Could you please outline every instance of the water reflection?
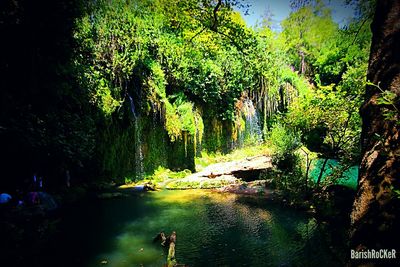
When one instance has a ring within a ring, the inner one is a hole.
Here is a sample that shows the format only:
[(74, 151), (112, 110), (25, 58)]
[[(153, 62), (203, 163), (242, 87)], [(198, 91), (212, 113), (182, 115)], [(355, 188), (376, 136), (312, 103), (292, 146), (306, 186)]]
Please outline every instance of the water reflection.
[[(322, 263), (328, 267), (332, 260), (320, 234), (317, 230), (317, 224), (315, 220), (299, 212), (292, 210), (261, 200), (229, 194), (223, 194), (192, 190), (186, 191), (158, 192), (146, 195), (141, 200), (145, 212), (140, 216), (133, 216), (119, 230), (115, 235), (103, 240), (112, 244), (109, 250), (104, 253), (99, 253), (92, 261), (91, 266), (98, 266), (103, 265), (119, 267), (128, 266), (161, 266), (165, 263), (166, 253), (158, 243), (152, 243), (152, 238), (162, 230), (169, 233), (174, 229), (177, 233), (176, 257), (179, 263), (184, 263), (192, 266), (318, 266)], [(114, 212), (124, 212), (115, 208)]]

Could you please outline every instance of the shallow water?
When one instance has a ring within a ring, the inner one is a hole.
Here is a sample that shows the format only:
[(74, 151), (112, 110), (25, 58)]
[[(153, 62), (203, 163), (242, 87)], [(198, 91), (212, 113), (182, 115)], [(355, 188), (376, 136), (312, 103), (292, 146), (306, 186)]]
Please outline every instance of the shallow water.
[[(335, 182), (338, 184), (351, 188), (355, 190), (357, 188), (358, 180), (358, 170), (359, 166), (352, 166), (343, 173), (341, 178), (340, 178)], [(335, 168), (339, 168), (340, 164), (337, 160), (333, 159), (329, 159), (326, 164), (322, 177), (321, 176), (321, 181), (325, 181), (333, 173)], [(310, 178), (316, 183), (320, 174), (323, 165), (324, 159), (317, 159), (311, 167), (310, 172)]]
[(275, 204), (263, 199), (195, 190), (171, 191), (141, 193), (127, 198), (90, 202), (73, 209), (68, 217), (63, 223), (63, 230), (57, 241), (53, 252), (49, 251), (48, 261), (57, 261), (57, 266), (111, 266), (115, 267), (136, 266), (164, 266), (166, 259), (166, 252), (159, 243), (152, 242), (154, 236), (162, 230), (168, 234), (175, 230), (177, 234), (176, 255), (177, 261), (191, 266), (322, 266), (340, 266), (334, 260), (324, 241), (324, 234), (320, 232), (315, 220), (304, 213)]

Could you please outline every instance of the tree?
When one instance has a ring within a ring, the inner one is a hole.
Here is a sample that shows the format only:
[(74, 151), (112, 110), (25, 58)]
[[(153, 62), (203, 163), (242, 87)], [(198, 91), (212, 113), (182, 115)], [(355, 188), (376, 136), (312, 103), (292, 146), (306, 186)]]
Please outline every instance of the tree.
[(293, 65), (301, 74), (311, 77), (313, 73), (311, 66), (320, 53), (321, 49), (334, 39), (338, 27), (336, 23), (333, 22), (330, 9), (325, 7), (322, 2), (318, 2), (316, 5), (306, 4), (290, 14), (289, 17), (282, 21), (283, 35), (285, 37), (287, 50)]
[(366, 89), (365, 101), (360, 110), (363, 124), (361, 141), (363, 158), (361, 163), (359, 175), (359, 186), (351, 217), (351, 248), (359, 250), (366, 249), (399, 248), (398, 236), (400, 209), (398, 191), (400, 187), (400, 125), (399, 121), (400, 95), (400, 55), (397, 50), (400, 42), (400, 1), (381, 0), (377, 2), (375, 16), (371, 26), (373, 35), (367, 79), (371, 82)]
[(0, 88), (0, 143), (2, 160), (0, 167), (4, 178), (0, 179), (0, 187), (6, 190), (12, 190), (17, 187), (21, 188), (24, 180), (29, 181), (35, 172), (44, 176), (46, 189), (60, 182), (60, 174), (67, 167), (76, 178), (78, 172), (83, 173), (83, 166), (87, 166), (95, 145), (94, 138), (92, 110), (87, 104), (88, 97), (84, 89), (79, 87), (77, 79), (77, 70), (73, 65), (74, 48), (77, 44), (73, 37), (74, 21), (87, 13), (81, 0), (65, 1), (43, 1), (35, 2), (18, 0), (14, 1), (1, 1), (0, 21), (2, 34), (8, 38), (3, 51), (8, 51), (0, 58), (0, 71), (1, 75)]
[(302, 140), (307, 148), (318, 153), (325, 160), (316, 184), (320, 184), (324, 168), (329, 159), (337, 159), (341, 161), (340, 167), (335, 172), (328, 181), (333, 182), (343, 171), (359, 163), (360, 153), (359, 141), (361, 130), (361, 119), (358, 112), (363, 100), (362, 96), (365, 89), (365, 85), (370, 44), (371, 34), (368, 26), (372, 19), (364, 13), (354, 19), (344, 28), (340, 28), (333, 22), (328, 10), (321, 5), (319, 9), (323, 11), (321, 16), (308, 16), (307, 20), (319, 22), (311, 27), (298, 26), (303, 32), (304, 38), (296, 40), (295, 28), (289, 26), (293, 23), (293, 19), (299, 17), (304, 11), (310, 13), (312, 11), (310, 6), (303, 7), (292, 14), (290, 19), (286, 20), (284, 24), (289, 23), (283, 33), (283, 37), (296, 43), (303, 42), (309, 52), (305, 62), (311, 71), (307, 74), (312, 85), (301, 92), (299, 97), (294, 99), (289, 107), (287, 115), (287, 122), (302, 132)]

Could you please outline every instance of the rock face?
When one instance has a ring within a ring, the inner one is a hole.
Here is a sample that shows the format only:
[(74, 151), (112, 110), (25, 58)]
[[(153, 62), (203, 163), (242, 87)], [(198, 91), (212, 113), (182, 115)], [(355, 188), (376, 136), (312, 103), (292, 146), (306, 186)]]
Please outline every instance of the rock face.
[[(243, 160), (220, 163), (213, 164), (208, 166), (203, 170), (199, 172), (190, 175), (184, 178), (179, 180), (179, 183), (183, 185), (186, 183), (199, 183), (199, 188), (206, 188), (207, 186), (203, 187), (202, 184), (206, 185), (209, 183), (213, 183), (221, 185), (234, 184), (238, 182), (238, 179), (242, 179), (244, 181), (248, 181), (257, 180), (259, 175), (261, 171), (267, 169), (272, 168), (271, 158), (266, 156), (261, 155), (261, 156), (250, 157)], [(179, 186), (174, 188), (179, 188)]]
[[(379, 250), (388, 248), (400, 250), (399, 236), (400, 214), (400, 199), (396, 193), (400, 186), (400, 126), (399, 122), (400, 98), (400, 55), (398, 47), (400, 40), (400, 1), (381, 0), (376, 2), (376, 10), (374, 20), (371, 26), (373, 36), (372, 41), (367, 80), (375, 85), (366, 87), (366, 99), (360, 111), (363, 122), (361, 140), (363, 158), (360, 165), (359, 182), (358, 190), (351, 215), (350, 248), (359, 251), (369, 249)], [(395, 265), (395, 263), (369, 259), (364, 261), (352, 261), (351, 266), (372, 266)], [(380, 100), (384, 99), (386, 94), (396, 99), (384, 105), (380, 104)]]
[[(192, 180), (193, 179), (206, 178), (213, 179), (222, 176), (234, 176), (231, 178), (241, 178), (245, 180), (252, 174), (256, 174), (265, 169), (272, 168), (272, 164), (271, 157), (262, 155), (260, 156), (250, 157), (242, 160), (220, 163), (213, 164), (208, 166), (203, 170), (188, 176), (184, 179)], [(252, 180), (258, 178), (253, 176)]]

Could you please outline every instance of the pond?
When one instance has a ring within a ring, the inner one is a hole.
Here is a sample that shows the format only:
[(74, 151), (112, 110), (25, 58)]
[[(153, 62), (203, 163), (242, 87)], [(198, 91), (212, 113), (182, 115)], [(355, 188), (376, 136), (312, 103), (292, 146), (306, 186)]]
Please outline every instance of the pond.
[(111, 266), (115, 267), (136, 266), (154, 266), (161, 267), (166, 261), (166, 252), (159, 243), (152, 243), (153, 238), (162, 230), (168, 234), (175, 230), (177, 234), (176, 257), (178, 262), (190, 266), (322, 266), (339, 266), (325, 241), (325, 235), (319, 228), (315, 219), (302, 212), (259, 198), (197, 190), (138, 193), (126, 198), (90, 201), (71, 209), (61, 224), (59, 235), (49, 250), (44, 252), (34, 261), (42, 266)]
[[(358, 180), (358, 166), (352, 166), (344, 171), (341, 176), (336, 182), (338, 184), (351, 188), (355, 190), (357, 188)], [(322, 173), (321, 181), (325, 181), (331, 175), (335, 172), (335, 169), (340, 170), (342, 167), (339, 161), (334, 159), (328, 159), (324, 168), (323, 175)], [(311, 167), (310, 174), (310, 178), (316, 183), (320, 174), (323, 165), (324, 159), (317, 159)]]

